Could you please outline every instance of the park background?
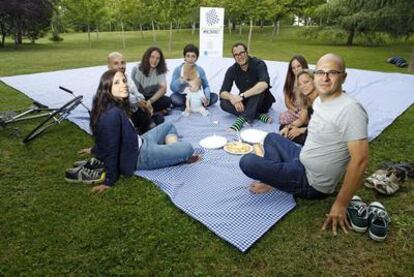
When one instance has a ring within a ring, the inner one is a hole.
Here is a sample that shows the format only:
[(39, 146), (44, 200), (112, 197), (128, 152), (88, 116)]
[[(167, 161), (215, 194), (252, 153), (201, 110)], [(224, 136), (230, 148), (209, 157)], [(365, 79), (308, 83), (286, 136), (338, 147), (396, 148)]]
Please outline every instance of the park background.
[[(413, 180), (407, 182), (395, 196), (384, 197), (362, 187), (359, 194), (368, 201), (379, 200), (385, 204), (392, 218), (389, 236), (384, 243), (375, 243), (366, 236), (354, 233), (333, 237), (331, 233), (319, 231), (326, 214), (334, 200), (333, 196), (322, 202), (299, 200), (297, 207), (267, 233), (246, 253), (242, 254), (172, 205), (167, 196), (151, 183), (140, 178), (122, 178), (114, 189), (103, 195), (90, 195), (88, 187), (66, 184), (63, 179), (64, 169), (80, 158), (77, 154), (78, 149), (91, 145), (93, 139), (68, 121), (52, 129), (32, 144), (23, 146), (21, 139), (36, 123), (20, 123), (17, 129), (5, 129), (0, 131), (0, 275), (7, 275), (229, 275), (340, 275), (409, 276), (414, 274), (414, 205)], [(294, 54), (302, 54), (313, 64), (324, 53), (331, 52), (344, 56), (348, 67), (388, 72), (408, 73), (408, 68), (399, 68), (385, 62), (390, 56), (398, 55), (413, 63), (414, 2), (407, 0), (359, 0), (303, 1), (291, 0), (227, 1), (121, 0), (117, 1), (75, 0), (49, 1), (44, 0), (4, 1), (0, 2), (0, 77), (106, 64), (106, 54), (112, 51), (121, 51), (129, 61), (138, 61), (147, 47), (156, 45), (162, 48), (167, 58), (182, 58), (182, 47), (188, 43), (198, 44), (199, 6), (225, 7), (225, 25), (224, 56), (229, 57), (233, 42), (242, 41), (249, 45), (251, 55), (267, 60), (288, 61)], [(412, 106), (370, 144), (370, 162), (367, 174), (372, 173), (385, 160), (414, 160), (414, 110)], [(21, 93), (0, 83), (0, 111), (25, 109), (32, 101)]]

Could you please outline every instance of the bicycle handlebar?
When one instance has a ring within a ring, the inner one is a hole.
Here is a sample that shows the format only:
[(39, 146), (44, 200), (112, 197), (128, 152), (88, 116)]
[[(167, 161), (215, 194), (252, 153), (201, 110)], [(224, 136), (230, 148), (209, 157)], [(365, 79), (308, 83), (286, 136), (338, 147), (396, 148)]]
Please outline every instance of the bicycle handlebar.
[[(77, 97), (76, 96), (73, 91), (70, 90), (64, 87), (60, 86), (59, 85), (59, 89), (60, 89), (69, 93), (72, 94), (73, 97)], [(91, 112), (89, 108), (81, 102), (79, 103), (87, 110), (90, 115), (91, 113)]]
[(74, 95), (73, 91), (70, 90), (61, 86), (59, 86), (59, 90), (60, 89), (69, 93), (73, 95)]

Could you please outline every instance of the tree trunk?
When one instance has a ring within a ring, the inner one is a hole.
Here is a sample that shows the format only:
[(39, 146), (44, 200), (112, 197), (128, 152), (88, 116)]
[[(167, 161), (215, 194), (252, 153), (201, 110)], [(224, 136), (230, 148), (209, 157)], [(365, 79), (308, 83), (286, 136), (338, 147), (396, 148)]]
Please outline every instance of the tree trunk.
[(17, 35), (18, 39), (18, 43), (19, 45), (22, 44), (22, 32), (20, 24), (19, 23), (18, 34)]
[(276, 24), (277, 24), (276, 33), (277, 37), (279, 35), (280, 29), (280, 20), (278, 20)]
[(276, 34), (277, 24), (277, 20), (276, 17), (273, 23), (273, 27), (271, 37), (271, 41), (273, 42), (275, 34)]
[(1, 21), (0, 23), (0, 27), (2, 36), (0, 47), (3, 48), (5, 43), (6, 32), (5, 27), (5, 23), (4, 25)]
[(228, 24), (229, 34), (231, 38), (232, 32), (232, 24), (230, 19), (228, 19)]
[(172, 32), (173, 24), (171, 20), (170, 24), (169, 37), (168, 49), (170, 53), (172, 49)]
[(144, 38), (143, 30), (142, 25), (142, 23), (140, 23), (140, 26), (141, 38)]
[(414, 72), (414, 48), (412, 48), (412, 52), (410, 61), (408, 70), (411, 72)]
[(96, 39), (99, 40), (99, 28), (97, 25), (96, 30)]
[(156, 44), (156, 40), (155, 25), (153, 20), (151, 21), (152, 25), (153, 37), (153, 44)]
[(240, 39), (242, 35), (242, 26), (243, 26), (242, 22), (240, 22), (239, 31), (239, 35)]
[(123, 21), (121, 21), (121, 29), (122, 37), (123, 49), (127, 48), (126, 47), (125, 38), (124, 28)]
[(348, 36), (346, 44), (348, 46), (352, 46), (355, 33), (355, 29), (353, 29), (348, 32)]
[(250, 21), (250, 25), (248, 39), (248, 43), (247, 48), (248, 46), (248, 51), (249, 53), (251, 49), (250, 45), (251, 47), (251, 42), (253, 27), (253, 20), (251, 17)]
[(195, 34), (196, 24), (194, 20), (192, 23), (192, 35), (194, 35)]
[(90, 32), (90, 25), (88, 22), (87, 26), (88, 36), (89, 47), (91, 47), (91, 43)]
[(232, 31), (236, 31), (236, 23), (234, 19), (232, 22)]

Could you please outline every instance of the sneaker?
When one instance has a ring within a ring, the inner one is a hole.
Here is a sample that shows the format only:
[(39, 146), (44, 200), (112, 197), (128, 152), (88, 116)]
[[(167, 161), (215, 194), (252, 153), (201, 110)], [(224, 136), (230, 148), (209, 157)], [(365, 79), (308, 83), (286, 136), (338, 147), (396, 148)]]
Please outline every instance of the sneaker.
[(101, 168), (97, 169), (91, 169), (84, 167), (78, 167), (74, 168), (66, 169), (65, 174), (65, 180), (70, 183), (82, 183), (90, 185), (91, 184), (96, 184), (103, 183), (105, 179), (106, 175), (104, 169)]
[(370, 238), (376, 241), (382, 241), (386, 238), (388, 231), (388, 226), (391, 220), (383, 205), (379, 202), (371, 202), (368, 207), (368, 220), (369, 224), (368, 233)]
[(351, 225), (353, 230), (359, 233), (364, 233), (368, 228), (368, 214), (367, 205), (360, 197), (355, 195), (352, 199), (348, 205), (347, 210), (347, 214)]
[(74, 169), (75, 168), (80, 167), (85, 167), (91, 169), (95, 169), (104, 168), (104, 163), (98, 159), (93, 157), (88, 160), (75, 161), (73, 164)]

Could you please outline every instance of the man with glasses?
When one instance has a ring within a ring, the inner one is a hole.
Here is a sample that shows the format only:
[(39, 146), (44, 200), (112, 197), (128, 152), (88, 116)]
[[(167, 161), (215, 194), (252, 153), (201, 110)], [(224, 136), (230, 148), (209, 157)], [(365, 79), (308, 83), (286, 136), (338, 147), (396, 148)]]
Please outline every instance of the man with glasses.
[[(235, 131), (240, 131), (245, 123), (258, 119), (265, 123), (270, 123), (271, 119), (267, 114), (275, 99), (270, 92), (270, 80), (266, 65), (263, 60), (248, 56), (247, 47), (242, 43), (235, 43), (232, 48), (232, 52), (235, 62), (227, 71), (220, 91), (220, 105), (223, 110), (237, 116), (235, 123), (229, 128)], [(234, 81), (239, 91), (238, 95), (230, 93)]]
[(314, 112), (308, 126), (308, 136), (302, 148), (278, 134), (269, 134), (264, 140), (264, 158), (249, 153), (240, 159), (240, 167), (247, 176), (258, 181), (253, 183), (250, 188), (254, 193), (261, 193), (269, 191), (273, 187), (299, 197), (309, 199), (324, 198), (335, 192), (336, 187), (344, 175), (343, 183), (323, 225), (322, 230), (332, 224), (332, 230), (335, 236), (339, 227), (346, 233), (350, 226), (346, 214), (348, 204), (359, 187), (364, 172), (368, 162), (368, 147), (367, 132), (368, 116), (363, 107), (354, 99), (342, 91), (342, 86), (347, 76), (343, 59), (339, 56), (332, 54), (328, 54), (320, 58), (316, 66), (314, 82), (320, 96), (313, 103)]

